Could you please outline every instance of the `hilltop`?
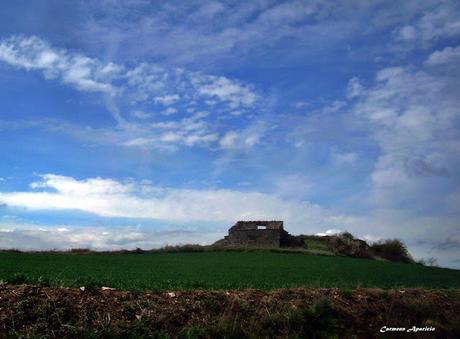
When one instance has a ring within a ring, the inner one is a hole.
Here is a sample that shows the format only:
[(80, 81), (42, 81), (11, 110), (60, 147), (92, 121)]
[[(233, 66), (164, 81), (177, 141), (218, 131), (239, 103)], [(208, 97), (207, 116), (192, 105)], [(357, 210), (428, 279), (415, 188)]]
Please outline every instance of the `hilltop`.
[[(388, 239), (380, 241), (370, 245), (364, 240), (356, 238), (349, 232), (345, 232), (332, 235), (321, 236), (317, 235), (292, 235), (283, 229), (278, 250), (303, 252), (309, 254), (335, 256), (347, 256), (357, 258), (361, 258), (393, 261), (398, 262), (411, 263), (415, 262), (404, 243), (397, 239)], [(254, 249), (259, 247), (252, 245), (245, 246), (232, 244), (225, 238), (216, 242), (208, 248), (216, 250), (243, 249)], [(261, 248), (276, 250), (278, 247), (260, 247)]]

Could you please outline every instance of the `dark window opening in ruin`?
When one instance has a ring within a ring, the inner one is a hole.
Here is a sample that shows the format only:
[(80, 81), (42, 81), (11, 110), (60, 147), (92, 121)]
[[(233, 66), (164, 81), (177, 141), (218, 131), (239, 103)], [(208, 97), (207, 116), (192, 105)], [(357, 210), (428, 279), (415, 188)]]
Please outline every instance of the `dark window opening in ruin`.
[(266, 230), (267, 228), (267, 226), (263, 225), (257, 225), (257, 230)]

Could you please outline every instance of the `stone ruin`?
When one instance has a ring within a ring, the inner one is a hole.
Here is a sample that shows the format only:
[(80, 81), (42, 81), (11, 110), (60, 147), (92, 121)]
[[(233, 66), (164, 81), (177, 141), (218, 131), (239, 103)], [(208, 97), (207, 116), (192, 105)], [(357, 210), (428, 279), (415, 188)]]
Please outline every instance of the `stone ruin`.
[[(354, 237), (351, 233), (347, 232), (331, 235), (324, 236), (316, 235), (290, 235), (284, 228), (283, 221), (239, 221), (229, 228), (227, 236), (215, 242), (212, 246), (223, 249), (254, 248), (275, 248), (294, 249), (298, 251), (304, 251), (308, 249), (312, 246), (312, 253), (330, 253), (327, 255), (338, 255), (362, 258), (368, 258), (372, 259), (377, 257), (370, 246), (363, 240)], [(410, 254), (404, 262), (411, 262)]]
[(283, 227), (283, 221), (239, 221), (229, 229), (229, 234), (224, 239), (224, 241), (227, 245), (237, 247), (245, 246), (258, 247), (280, 247), (288, 234)]

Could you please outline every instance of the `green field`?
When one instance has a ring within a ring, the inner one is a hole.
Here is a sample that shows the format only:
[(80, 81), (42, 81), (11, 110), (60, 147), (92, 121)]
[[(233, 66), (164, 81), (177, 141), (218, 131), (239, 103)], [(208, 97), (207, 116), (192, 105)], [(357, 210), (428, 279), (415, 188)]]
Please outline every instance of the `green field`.
[(136, 289), (169, 290), (202, 288), (207, 289), (230, 289), (253, 288), (266, 289), (296, 287), (334, 287), (345, 288), (368, 287), (393, 288), (408, 287), (441, 288), (460, 288), (460, 270), (456, 270), (362, 259), (268, 252), (221, 252), (126, 254), (95, 254), (83, 255), (69, 254), (0, 252), (0, 280), (4, 283), (27, 283), (73, 287), (84, 286), (91, 287), (106, 286), (122, 289)]

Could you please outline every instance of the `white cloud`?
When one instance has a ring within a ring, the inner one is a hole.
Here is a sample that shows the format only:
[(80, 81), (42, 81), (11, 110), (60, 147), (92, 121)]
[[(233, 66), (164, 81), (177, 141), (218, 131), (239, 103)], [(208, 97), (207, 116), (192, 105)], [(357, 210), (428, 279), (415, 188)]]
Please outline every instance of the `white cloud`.
[(285, 220), (291, 230), (295, 232), (317, 231), (329, 227), (345, 227), (351, 223), (353, 219), (342, 215), (338, 215), (307, 202), (292, 200), (283, 200), (272, 195), (256, 192), (244, 192), (222, 189), (206, 190), (177, 189), (156, 187), (146, 183), (138, 183), (132, 182), (122, 183), (111, 179), (93, 178), (78, 180), (68, 177), (51, 174), (41, 176), (42, 180), (34, 183), (30, 186), (39, 191), (0, 193), (0, 199), (10, 206), (23, 207), (32, 210), (78, 210), (91, 213), (105, 217), (119, 217), (142, 218), (181, 222), (196, 221), (219, 222), (230, 223), (238, 219), (278, 219)]
[(152, 117), (153, 115), (152, 113), (148, 113), (143, 111), (137, 110), (131, 112), (131, 116), (132, 116), (138, 119), (148, 119)]
[(170, 105), (180, 100), (180, 96), (176, 94), (172, 95), (168, 95), (156, 97), (155, 96), (154, 101), (155, 103), (159, 103), (166, 106)]
[(123, 145), (126, 146), (130, 147), (133, 146), (141, 146), (148, 145), (155, 142), (156, 140), (157, 139), (149, 138), (133, 138), (135, 139), (130, 139), (124, 142)]
[(327, 105), (325, 105), (322, 109), (322, 113), (324, 114), (328, 114), (332, 113), (337, 112), (346, 106), (346, 101), (336, 100), (331, 103)]
[(320, 236), (329, 236), (341, 233), (342, 231), (339, 229), (329, 229), (324, 232), (320, 232), (315, 234), (315, 235)]
[(430, 40), (432, 41), (441, 38), (454, 36), (460, 34), (460, 18), (458, 15), (458, 3), (454, 2), (447, 2), (441, 6), (439, 6), (433, 10), (427, 10), (423, 16), (420, 19), (417, 25), (420, 30), (420, 35), (423, 40)]
[(220, 140), (219, 142), (221, 147), (224, 148), (233, 148), (236, 143), (237, 143), (239, 136), (235, 131), (228, 131)]
[(135, 90), (131, 94), (131, 100), (135, 103), (145, 101), (165, 89), (165, 80), (167, 77), (167, 73), (165, 69), (157, 65), (153, 65), (145, 63), (141, 63), (131, 69), (127, 70), (125, 75), (128, 86)]
[(395, 39), (402, 43), (408, 44), (412, 47), (419, 46), (425, 48), (431, 46), (441, 39), (451, 38), (460, 34), (460, 19), (458, 15), (459, 8), (457, 1), (445, 1), (438, 3), (436, 7), (430, 5), (426, 8), (421, 7), (416, 19), (410, 24), (400, 27), (396, 32)]
[(80, 90), (94, 92), (101, 92), (111, 94), (115, 94), (117, 90), (111, 83), (112, 78), (118, 76), (122, 72), (123, 67), (112, 64), (103, 64), (99, 60), (90, 58), (79, 54), (71, 54), (62, 49), (57, 49), (53, 48), (46, 42), (34, 36), (28, 37), (15, 36), (0, 41), (0, 60), (19, 68), (23, 68), (27, 70), (39, 70), (43, 72), (45, 78), (50, 79), (58, 78), (64, 83), (68, 84)]
[(353, 152), (350, 152), (346, 153), (335, 153), (333, 154), (334, 160), (338, 166), (349, 165), (356, 163), (356, 162), (359, 158), (358, 154), (357, 154)]
[(194, 134), (189, 135), (184, 139), (184, 143), (189, 146), (193, 146), (196, 144), (205, 144), (214, 142), (218, 140), (218, 135), (214, 133), (210, 134), (206, 134), (204, 135)]
[[(141, 14), (143, 10), (130, 8), (133, 19), (126, 18), (121, 22), (117, 20), (119, 12), (111, 7), (97, 9), (105, 14), (103, 20), (89, 11), (85, 33), (97, 40), (107, 36), (114, 37), (105, 44), (110, 44), (113, 49), (123, 49), (126, 54), (137, 56), (144, 55), (165, 59), (174, 64), (197, 64), (207, 67), (214, 67), (216, 63), (223, 64), (227, 67), (237, 67), (243, 57), (252, 52), (258, 56), (262, 56), (277, 47), (278, 42), (288, 39), (292, 47), (277, 55), (279, 62), (285, 62), (292, 55), (307, 57), (319, 49), (330, 48), (343, 41), (345, 37), (364, 31), (380, 29), (380, 23), (394, 22), (401, 18), (403, 10), (395, 11), (393, 6), (379, 6), (379, 4), (356, 3), (351, 6), (345, 3), (327, 3), (319, 1), (302, 1), (295, 0), (279, 3), (268, 1), (245, 2), (231, 5), (225, 3), (205, 2), (158, 6), (156, 12)], [(369, 21), (373, 21), (372, 27), (364, 23)], [(382, 17), (382, 20), (374, 20), (375, 16)], [(177, 20), (186, 16), (188, 20)], [(213, 13), (208, 16), (202, 13)], [(211, 11), (210, 7), (217, 9)], [(156, 41), (152, 46), (151, 41)], [(93, 40), (92, 44), (97, 45)]]
[(406, 25), (399, 29), (398, 34), (398, 39), (404, 41), (411, 41), (415, 40), (417, 36), (417, 32), (415, 28), (413, 26), (409, 25)]
[(425, 62), (427, 65), (431, 65), (448, 64), (454, 62), (460, 62), (460, 46), (458, 46), (454, 48), (452, 47), (446, 47), (442, 50), (440, 51), (436, 51), (431, 54)]
[(41, 226), (26, 224), (14, 224), (10, 225), (0, 225), (0, 233), (3, 233), (0, 239), (0, 248), (5, 249), (38, 250), (48, 250), (52, 249), (63, 250), (68, 250), (72, 248), (88, 248), (96, 250), (108, 250), (133, 249), (137, 248), (148, 249), (163, 247), (167, 245), (182, 244), (200, 244), (204, 245), (212, 243), (223, 236), (223, 233), (218, 231), (200, 231), (184, 229), (180, 229), (159, 231), (132, 226), (118, 228), (94, 227), (84, 227)]
[(294, 104), (293, 106), (297, 109), (301, 109), (305, 108), (309, 106), (311, 106), (311, 102), (303, 101), (299, 101), (295, 103)]
[(184, 103), (188, 105), (192, 103), (200, 103), (213, 108), (217, 104), (222, 104), (225, 109), (226, 114), (238, 108), (250, 108), (255, 107), (259, 98), (252, 86), (244, 83), (221, 76), (217, 76), (205, 74), (198, 72), (189, 72), (182, 69), (169, 69), (153, 64), (143, 63), (127, 71), (126, 78), (130, 89), (128, 94), (133, 102), (152, 102), (158, 105), (167, 106)]
[(353, 77), (348, 83), (347, 88), (347, 98), (351, 99), (359, 96), (362, 95), (365, 89), (362, 85), (357, 77)]
[(128, 136), (135, 135), (135, 137), (129, 137), (121, 142), (124, 146), (135, 147), (139, 146), (156, 148), (161, 149), (173, 149), (177, 146), (203, 146), (215, 143), (218, 139), (218, 133), (214, 132), (206, 121), (202, 120), (208, 116), (203, 112), (199, 112), (190, 117), (174, 121), (160, 122), (156, 122), (145, 125), (132, 125), (129, 127), (131, 132)]
[(46, 174), (41, 176), (42, 180), (40, 181), (31, 183), (30, 187), (34, 189), (45, 188), (51, 188), (62, 193), (80, 196), (86, 196), (104, 194), (119, 194), (128, 193), (133, 190), (132, 184), (122, 183), (109, 179), (97, 178), (92, 178), (85, 180), (77, 180), (73, 178), (51, 174)]
[(170, 107), (168, 108), (161, 113), (164, 115), (172, 115), (176, 113), (177, 113), (177, 109)]
[(249, 126), (242, 130), (231, 130), (222, 136), (219, 142), (221, 148), (227, 150), (240, 150), (249, 149), (259, 144), (261, 140), (266, 132), (267, 126), (265, 122), (260, 121)]
[(179, 141), (182, 139), (180, 134), (173, 132), (166, 132), (160, 136), (160, 140), (164, 142), (170, 142), (174, 143)]
[[(79, 90), (106, 93), (105, 100), (106, 107), (112, 114), (118, 124), (114, 129), (105, 131), (102, 139), (113, 141), (120, 145), (165, 148), (171, 149), (181, 146), (208, 146), (218, 141), (218, 135), (226, 133), (226, 125), (214, 123), (219, 117), (224, 116), (228, 119), (236, 117), (236, 112), (254, 110), (258, 107), (260, 98), (251, 85), (221, 76), (208, 75), (200, 72), (191, 72), (179, 68), (163, 67), (156, 64), (139, 63), (129, 67), (112, 63), (103, 63), (97, 59), (66, 50), (52, 47), (45, 41), (37, 37), (14, 36), (0, 41), (0, 60), (15, 67), (30, 70), (41, 71), (46, 79), (56, 79)], [(203, 114), (204, 110), (198, 113), (188, 112), (190, 116), (180, 120), (158, 121), (151, 124), (140, 124), (139, 119), (165, 119), (164, 116), (171, 116), (186, 107), (197, 107), (197, 105), (215, 114)], [(101, 130), (85, 128), (84, 132), (60, 128), (61, 133), (67, 130), (73, 135), (88, 135), (92, 132), (99, 133)], [(247, 136), (245, 140), (248, 146), (258, 144), (259, 138), (255, 136)], [(156, 116), (143, 110), (148, 105), (152, 105), (161, 115)], [(167, 133), (160, 133), (156, 130), (161, 125), (170, 127)], [(121, 107), (125, 106), (129, 104), (129, 114), (125, 115)], [(102, 138), (98, 135), (95, 140)]]
[(381, 153), (371, 177), (373, 182), (378, 206), (402, 206), (410, 202), (413, 209), (436, 204), (443, 200), (435, 196), (453, 188), (458, 178), (455, 174), (460, 165), (459, 149), (460, 151), (459, 133), (456, 123), (460, 117), (460, 98), (451, 90), (451, 86), (455, 86), (457, 74), (438, 75), (429, 73), (425, 70), (413, 70), (400, 67), (382, 69), (377, 75), (375, 85), (367, 89), (355, 109), (356, 115), (366, 119), (381, 149)]
[(208, 20), (214, 18), (216, 15), (225, 11), (225, 7), (224, 4), (217, 2), (207, 2), (202, 4), (202, 6), (197, 9), (190, 17), (194, 20), (200, 21), (203, 20)]
[(252, 106), (257, 101), (258, 97), (253, 91), (252, 89), (247, 86), (224, 77), (208, 76), (204, 76), (199, 74), (195, 74), (192, 78), (192, 83), (196, 87), (199, 94), (210, 97), (219, 99), (225, 102), (228, 102), (231, 108), (234, 108)]

